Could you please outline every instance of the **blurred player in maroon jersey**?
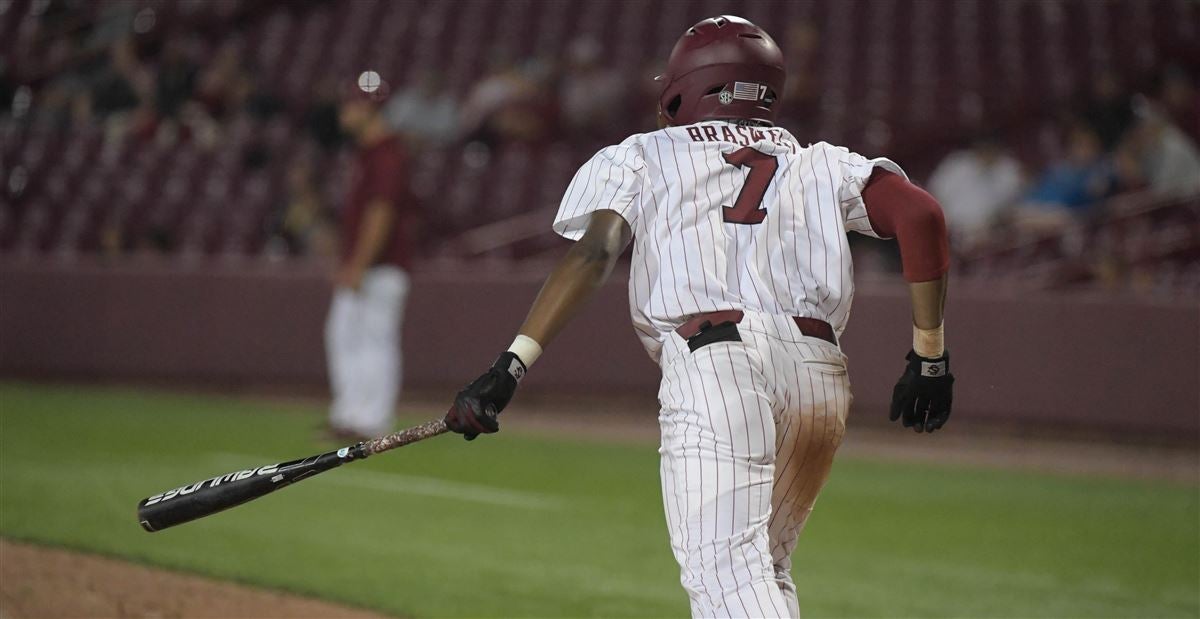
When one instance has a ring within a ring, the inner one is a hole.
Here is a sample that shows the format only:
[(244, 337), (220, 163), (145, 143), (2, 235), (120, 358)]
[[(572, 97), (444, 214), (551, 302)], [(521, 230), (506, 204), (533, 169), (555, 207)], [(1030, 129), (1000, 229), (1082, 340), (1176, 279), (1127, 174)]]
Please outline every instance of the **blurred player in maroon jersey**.
[(401, 378), (400, 326), (409, 285), (408, 274), (411, 244), (406, 233), (406, 220), (412, 204), (408, 189), (406, 155), (399, 137), (391, 132), (379, 111), (388, 94), (388, 86), (374, 71), (366, 71), (345, 90), (339, 110), (339, 123), (355, 143), (356, 155), (349, 190), (340, 212), (340, 252), (332, 305), (326, 324), (326, 345), (333, 398), (328, 429), (337, 439), (354, 439), (381, 434), (391, 427)]

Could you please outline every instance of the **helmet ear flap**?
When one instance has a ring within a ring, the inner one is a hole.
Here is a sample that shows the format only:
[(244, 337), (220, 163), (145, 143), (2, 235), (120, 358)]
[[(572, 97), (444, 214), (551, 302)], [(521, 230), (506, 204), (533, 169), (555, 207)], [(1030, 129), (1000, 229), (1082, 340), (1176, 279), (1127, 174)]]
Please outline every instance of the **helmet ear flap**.
[(674, 118), (678, 111), (682, 103), (682, 96), (678, 94), (671, 99), (664, 111), (669, 118)]
[(658, 100), (658, 111), (660, 116), (668, 122), (673, 124), (683, 101), (682, 96), (682, 92), (676, 88), (672, 88), (672, 80), (668, 80), (665, 76), (659, 76), (654, 79), (665, 82), (663, 90)]

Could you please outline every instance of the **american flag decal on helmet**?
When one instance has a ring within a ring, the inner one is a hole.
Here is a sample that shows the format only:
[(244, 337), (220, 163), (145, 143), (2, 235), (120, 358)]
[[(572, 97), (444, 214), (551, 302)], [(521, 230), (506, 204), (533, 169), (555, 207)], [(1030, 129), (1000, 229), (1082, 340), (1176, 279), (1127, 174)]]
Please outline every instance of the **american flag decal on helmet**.
[(765, 93), (766, 87), (756, 83), (740, 82), (734, 82), (733, 97), (736, 100), (743, 100), (758, 101)]

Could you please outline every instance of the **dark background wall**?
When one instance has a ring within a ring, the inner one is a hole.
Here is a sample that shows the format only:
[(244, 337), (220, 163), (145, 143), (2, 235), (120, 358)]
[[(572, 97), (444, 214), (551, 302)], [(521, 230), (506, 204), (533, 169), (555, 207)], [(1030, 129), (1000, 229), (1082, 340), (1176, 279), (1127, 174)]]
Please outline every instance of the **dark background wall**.
[[(330, 292), (324, 273), (312, 267), (231, 264), (193, 268), (176, 264), (56, 265), (9, 261), (0, 263), (0, 370), (5, 376), (99, 380), (159, 380), (238, 387), (277, 386), (320, 388), (325, 380), (322, 328)], [(975, 421), (1014, 423), (1031, 420), (1080, 429), (1200, 437), (1200, 307), (1194, 302), (1156, 302), (1054, 295), (1027, 297), (961, 291), (950, 298), (947, 328), (957, 377), (955, 415)], [(453, 389), (470, 379), (509, 343), (544, 275), (540, 269), (517, 270), (431, 270), (415, 275), (404, 328), (405, 384), (415, 389)], [(525, 384), (525, 392), (654, 395), (659, 373), (642, 351), (629, 324), (623, 276), (619, 274), (546, 354)], [(906, 292), (900, 285), (861, 287), (843, 344), (850, 359), (857, 411), (884, 411), (911, 340)]]

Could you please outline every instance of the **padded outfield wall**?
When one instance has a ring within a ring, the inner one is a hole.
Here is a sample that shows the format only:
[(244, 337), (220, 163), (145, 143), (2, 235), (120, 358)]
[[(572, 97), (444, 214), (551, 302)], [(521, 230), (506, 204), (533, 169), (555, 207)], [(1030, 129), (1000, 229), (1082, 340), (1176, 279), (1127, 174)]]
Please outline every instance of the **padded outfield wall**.
[[(317, 267), (252, 263), (192, 266), (152, 261), (115, 264), (28, 262), (5, 258), (0, 264), (0, 371), (5, 377), (129, 382), (150, 381), (249, 388), (266, 386), (320, 388), (325, 380), (322, 328), (330, 293), (327, 276)], [(1052, 294), (1029, 296), (952, 290), (948, 311), (948, 333), (956, 376), (955, 416), (981, 423), (1040, 422), (1070, 429), (1169, 437), (1188, 442), (1200, 442), (1200, 305), (1193, 300), (1168, 301)], [(532, 267), (431, 269), (415, 274), (404, 327), (405, 387), (453, 391), (487, 365), (509, 343), (545, 273)], [(522, 388), (524, 393), (620, 394), (654, 398), (658, 371), (642, 351), (629, 324), (623, 276), (619, 274), (541, 360)], [(907, 296), (903, 285), (860, 286), (843, 346), (849, 357), (855, 396), (852, 418), (882, 416), (910, 342)]]

